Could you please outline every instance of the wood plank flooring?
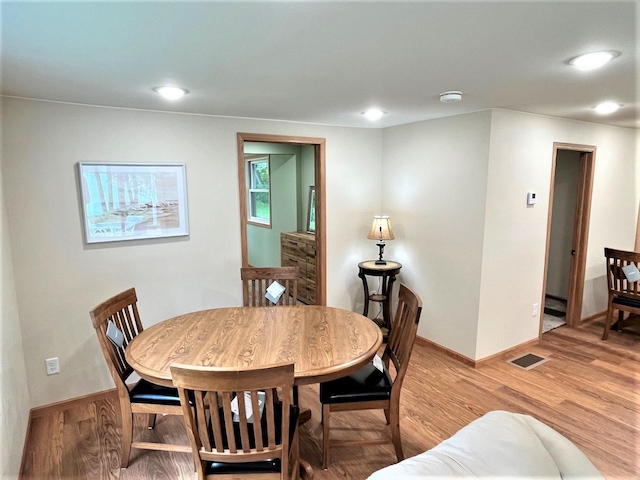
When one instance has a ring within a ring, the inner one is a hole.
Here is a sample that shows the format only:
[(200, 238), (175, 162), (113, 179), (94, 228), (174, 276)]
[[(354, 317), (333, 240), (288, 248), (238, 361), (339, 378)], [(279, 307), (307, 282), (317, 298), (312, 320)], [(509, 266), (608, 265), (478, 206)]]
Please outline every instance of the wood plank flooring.
[[(530, 371), (520, 369), (501, 359), (495, 359), (475, 370), (428, 347), (416, 344), (404, 384), (401, 402), (401, 426), (405, 456), (412, 456), (431, 448), (486, 412), (499, 409), (530, 414), (564, 434), (584, 452), (607, 479), (640, 479), (640, 335), (612, 332), (606, 342), (600, 340), (604, 322), (598, 320), (574, 329), (564, 326), (545, 334), (540, 345), (525, 350), (551, 359)], [(119, 470), (120, 422), (116, 396), (33, 418), (31, 424), (23, 480), (125, 479), (132, 480), (183, 480), (195, 478), (191, 458), (188, 454), (133, 450), (129, 469)], [(301, 404), (312, 409), (313, 419), (301, 428), (301, 455), (314, 467), (316, 479), (364, 479), (373, 472), (395, 462), (393, 446), (342, 448), (332, 450), (331, 463), (329, 470), (321, 469), (321, 446), (320, 407), (317, 400), (317, 386), (300, 387)], [(372, 437), (387, 433), (383, 412), (335, 413), (332, 420), (332, 438)], [(177, 418), (162, 417), (152, 432), (143, 428), (143, 417), (136, 426), (136, 433), (155, 438), (187, 443), (186, 432)]]

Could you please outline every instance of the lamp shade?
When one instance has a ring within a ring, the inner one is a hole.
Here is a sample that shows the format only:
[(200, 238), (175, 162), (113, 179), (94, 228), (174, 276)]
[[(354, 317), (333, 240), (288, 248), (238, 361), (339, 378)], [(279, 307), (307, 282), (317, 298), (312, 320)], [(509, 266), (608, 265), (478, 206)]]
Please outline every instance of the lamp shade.
[(369, 233), (367, 238), (373, 240), (392, 240), (395, 238), (391, 229), (390, 220), (388, 216), (374, 216), (371, 229)]

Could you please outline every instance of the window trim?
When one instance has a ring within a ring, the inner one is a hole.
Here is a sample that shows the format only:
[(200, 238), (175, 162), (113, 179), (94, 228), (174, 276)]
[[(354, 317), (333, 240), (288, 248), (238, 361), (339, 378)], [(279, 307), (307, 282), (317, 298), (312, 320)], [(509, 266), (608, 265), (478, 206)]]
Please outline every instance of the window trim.
[[(247, 217), (247, 223), (256, 226), (266, 228), (272, 228), (272, 214), (271, 189), (271, 168), (270, 155), (261, 154), (263, 155), (245, 155), (246, 165), (246, 179), (247, 201), (247, 209), (246, 213)], [(259, 193), (265, 191), (268, 195), (269, 203), (268, 208), (269, 214), (269, 218), (265, 219), (251, 215), (252, 193)], [(268, 189), (260, 189), (252, 188), (253, 170), (252, 166), (256, 163), (266, 163), (268, 172)]]

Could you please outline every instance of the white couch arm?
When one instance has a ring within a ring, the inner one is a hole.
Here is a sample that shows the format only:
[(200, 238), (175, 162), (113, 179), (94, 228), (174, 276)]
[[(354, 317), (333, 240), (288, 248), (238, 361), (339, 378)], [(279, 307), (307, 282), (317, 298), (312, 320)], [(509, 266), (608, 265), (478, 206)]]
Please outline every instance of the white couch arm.
[(558, 479), (567, 478), (596, 480), (603, 480), (602, 476), (582, 452), (569, 440), (551, 428), (530, 416), (501, 411), (493, 411), (467, 425), (450, 438), (428, 451), (376, 472), (370, 476), (368, 480), (415, 480), (429, 478), (462, 477), (491, 478), (531, 478)]

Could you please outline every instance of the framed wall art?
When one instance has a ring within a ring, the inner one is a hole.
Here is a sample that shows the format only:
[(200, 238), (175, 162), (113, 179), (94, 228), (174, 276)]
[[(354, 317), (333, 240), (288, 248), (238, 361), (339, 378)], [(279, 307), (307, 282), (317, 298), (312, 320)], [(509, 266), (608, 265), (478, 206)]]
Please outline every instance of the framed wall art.
[(78, 173), (85, 242), (94, 243), (189, 235), (185, 165), (169, 163), (107, 163), (79, 162)]
[(315, 233), (316, 217), (316, 197), (315, 186), (309, 186), (309, 195), (307, 217), (307, 232), (311, 233)]

